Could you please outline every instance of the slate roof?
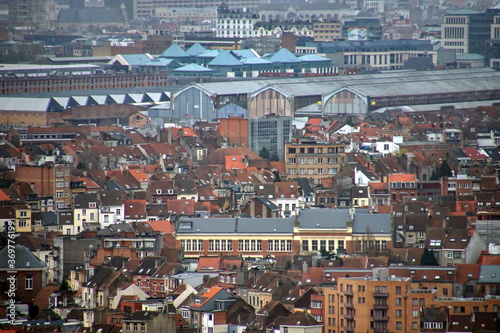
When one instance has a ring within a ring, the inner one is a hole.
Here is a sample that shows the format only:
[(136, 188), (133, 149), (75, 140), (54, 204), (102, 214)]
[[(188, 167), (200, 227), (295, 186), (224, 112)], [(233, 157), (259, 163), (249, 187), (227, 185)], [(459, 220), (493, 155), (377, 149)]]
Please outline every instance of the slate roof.
[(301, 228), (314, 228), (314, 229), (318, 228), (323, 229), (323, 228), (332, 229), (346, 229), (346, 223), (350, 218), (349, 210), (345, 209), (305, 209), (300, 212), (298, 219), (300, 222)]
[(500, 265), (481, 265), (478, 283), (485, 283), (500, 284)]
[(366, 234), (368, 226), (373, 234), (391, 234), (391, 229), (392, 225), (391, 218), (391, 214), (373, 214), (360, 212), (356, 211), (354, 215), (353, 228), (353, 234)]
[(257, 200), (258, 200), (265, 206), (270, 210), (277, 210), (278, 208), (278, 206), (277, 206), (266, 198), (261, 196), (256, 197), (256, 199)]
[(46, 264), (30, 252), (28, 248), (22, 245), (17, 244), (15, 247), (15, 267), (10, 267), (8, 261), (8, 247), (4, 247), (0, 252), (0, 270), (25, 269), (36, 270), (45, 269), (47, 268)]
[(275, 233), (279, 234), (286, 233), (293, 233), (293, 218), (225, 218), (188, 218), (179, 220), (177, 231), (178, 234), (199, 233)]
[(120, 56), (130, 65), (141, 65), (145, 64), (151, 60), (153, 58), (148, 54), (124, 54)]

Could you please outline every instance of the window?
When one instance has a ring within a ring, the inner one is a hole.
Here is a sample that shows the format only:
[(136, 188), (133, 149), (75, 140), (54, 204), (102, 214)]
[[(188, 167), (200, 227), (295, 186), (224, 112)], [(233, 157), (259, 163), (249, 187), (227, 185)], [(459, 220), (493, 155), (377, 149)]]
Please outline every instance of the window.
[(396, 298), (396, 304), (397, 306), (401, 306), (402, 304), (402, 299), (400, 298)]
[(302, 240), (302, 251), (309, 251), (309, 241), (307, 240)]
[(443, 322), (424, 322), (424, 329), (443, 329)]
[(311, 308), (320, 309), (322, 309), (322, 302), (320, 301), (311, 301)]
[(56, 187), (64, 187), (64, 181), (57, 181), (56, 183)]
[(412, 330), (417, 330), (418, 328), (418, 323), (416, 322), (412, 322), (411, 326), (412, 328)]
[(96, 202), (90, 202), (89, 204), (89, 208), (96, 208)]
[(312, 240), (312, 251), (318, 251), (318, 241), (316, 240)]
[(308, 158), (308, 164), (314, 164), (314, 158)]
[(288, 161), (289, 164), (296, 164), (296, 158), (289, 158)]
[(396, 330), (402, 330), (402, 322), (396, 322)]
[(27, 221), (25, 220), (19, 220), (19, 223), (18, 224), (20, 228), (27, 227)]
[(305, 164), (305, 158), (300, 158), (299, 161), (300, 164)]
[(33, 290), (33, 275), (26, 275), (25, 280), (25, 290)]
[(402, 287), (400, 286), (396, 286), (396, 290), (395, 293), (400, 295), (402, 291)]
[(419, 318), (419, 310), (412, 310), (412, 318)]
[(401, 318), (402, 316), (402, 310), (398, 309), (396, 311), (396, 316), (397, 318)]
[(317, 163), (319, 164), (323, 164), (323, 158), (318, 158)]

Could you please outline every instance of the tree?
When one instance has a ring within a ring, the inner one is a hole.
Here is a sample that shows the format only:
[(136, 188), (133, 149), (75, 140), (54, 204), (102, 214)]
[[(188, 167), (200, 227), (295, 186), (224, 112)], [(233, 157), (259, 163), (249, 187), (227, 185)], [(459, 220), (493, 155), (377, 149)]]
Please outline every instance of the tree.
[(334, 259), (338, 259), (338, 255), (333, 251), (329, 251), (323, 248), (321, 248), (319, 252), (320, 252), (322, 258), (323, 258), (327, 260)]
[(275, 177), (274, 182), (281, 182), (281, 179), (278, 171), (273, 171), (273, 173)]
[(436, 170), (433, 170), (432, 174), (431, 175), (430, 180), (439, 180), (439, 178), (437, 174), (436, 175)]
[(443, 160), (439, 168), (439, 178), (446, 177), (450, 177), (452, 176), (452, 172), (451, 168), (446, 160)]
[(270, 154), (268, 149), (264, 146), (260, 149), (259, 154), (259, 156), (264, 159), (268, 159), (270, 158)]
[(279, 161), (279, 158), (277, 153), (275, 152), (273, 152), (270, 157), (270, 161)]
[(70, 290), (68, 281), (65, 279), (61, 282), (60, 286), (60, 290), (62, 291), (66, 291)]
[(427, 247), (425, 247), (421, 259), (421, 265), (428, 266), (439, 266), (439, 264), (436, 258), (435, 258), (433, 250), (428, 251)]

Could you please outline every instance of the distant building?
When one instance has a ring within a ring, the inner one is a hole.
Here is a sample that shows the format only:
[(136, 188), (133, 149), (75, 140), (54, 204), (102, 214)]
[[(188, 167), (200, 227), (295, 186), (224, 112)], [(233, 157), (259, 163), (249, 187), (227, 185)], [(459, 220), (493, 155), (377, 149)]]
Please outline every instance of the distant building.
[(228, 6), (224, 3), (217, 8), (217, 28), (216, 32), (218, 37), (242, 37), (240, 38), (251, 37), (254, 35), (254, 26), (258, 19), (258, 15), (254, 12), (249, 11), (245, 8), (240, 10), (230, 10)]
[(314, 184), (321, 184), (321, 180), (326, 177), (333, 177), (338, 173), (341, 168), (347, 161), (347, 157), (345, 153), (345, 143), (341, 142), (334, 143), (326, 142), (317, 142), (313, 140), (303, 140), (298, 143), (285, 143), (285, 160), (287, 173), (292, 177), (304, 177), (312, 180)]
[(257, 118), (249, 118), (249, 148), (257, 153), (264, 147), (268, 150), (271, 155), (276, 154), (281, 161), (284, 157), (284, 145), (292, 139), (292, 117), (281, 117), (269, 116), (271, 117)]
[(500, 13), (500, 8), (492, 8), (483, 13), (467, 9), (461, 9), (453, 13), (445, 15), (443, 23), (441, 27), (442, 31), (442, 44), (445, 50), (453, 50), (457, 53), (476, 53), (482, 55), (486, 55), (487, 49), (487, 41), (498, 38), (500, 34), (498, 26), (498, 16)]

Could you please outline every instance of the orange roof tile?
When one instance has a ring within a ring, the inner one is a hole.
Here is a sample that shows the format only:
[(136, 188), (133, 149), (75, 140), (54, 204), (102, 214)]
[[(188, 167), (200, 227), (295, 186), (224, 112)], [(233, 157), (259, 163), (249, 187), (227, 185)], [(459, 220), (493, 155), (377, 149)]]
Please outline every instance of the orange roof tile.
[(150, 220), (152, 221), (144, 222), (149, 224), (155, 231), (159, 231), (164, 233), (167, 234), (171, 234), (175, 232), (175, 230), (172, 225), (168, 220)]
[(243, 169), (247, 167), (245, 162), (245, 156), (243, 155), (226, 155), (225, 158), (225, 168), (226, 170), (235, 169)]
[(0, 189), (0, 201), (11, 201), (11, 199), (4, 191)]
[(202, 298), (204, 300), (199, 304), (195, 304), (195, 302), (193, 302), (189, 305), (192, 307), (201, 307), (213, 297), (222, 290), (222, 288), (217, 286), (214, 286), (212, 287), (206, 291), (198, 295), (198, 296)]
[(415, 174), (393, 174), (389, 176), (389, 182), (416, 182), (417, 180), (415, 176)]

